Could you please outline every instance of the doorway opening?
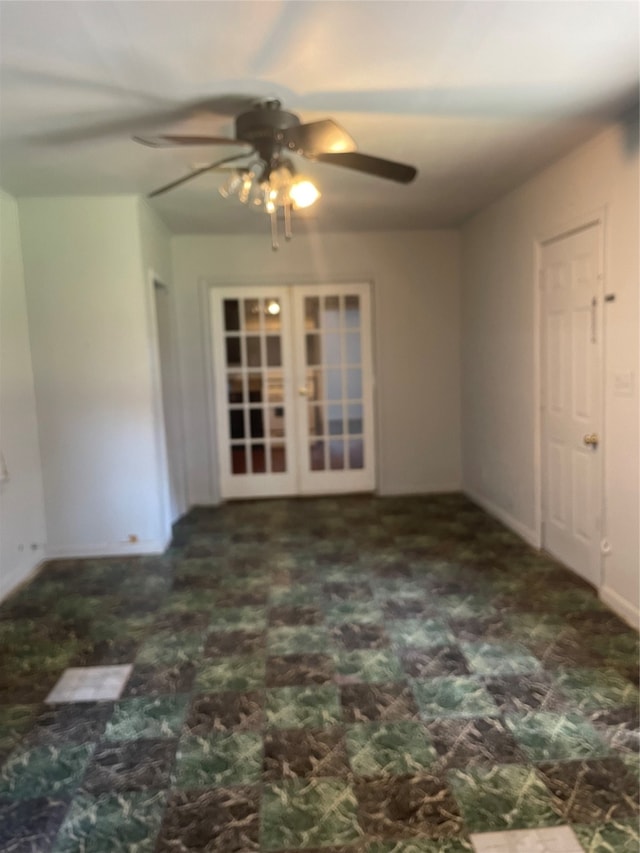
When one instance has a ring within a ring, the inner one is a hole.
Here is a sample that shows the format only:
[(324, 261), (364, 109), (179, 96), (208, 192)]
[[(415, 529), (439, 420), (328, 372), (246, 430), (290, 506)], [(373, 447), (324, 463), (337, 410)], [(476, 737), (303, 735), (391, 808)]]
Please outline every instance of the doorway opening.
[(173, 522), (187, 510), (186, 468), (184, 454), (184, 437), (182, 421), (182, 401), (178, 368), (175, 322), (171, 292), (165, 283), (153, 277), (153, 290), (156, 333), (159, 390), (161, 401), (161, 416), (164, 429), (166, 460), (168, 475), (168, 505), (169, 522)]

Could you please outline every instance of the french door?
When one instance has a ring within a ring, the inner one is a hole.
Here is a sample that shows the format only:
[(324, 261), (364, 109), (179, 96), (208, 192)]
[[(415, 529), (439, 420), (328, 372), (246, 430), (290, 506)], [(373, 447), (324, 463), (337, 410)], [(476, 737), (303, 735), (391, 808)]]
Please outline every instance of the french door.
[(212, 288), (211, 313), (217, 429), (217, 450), (221, 498), (236, 498), (366, 491), (374, 490), (375, 474), (370, 292), (367, 284), (309, 286)]

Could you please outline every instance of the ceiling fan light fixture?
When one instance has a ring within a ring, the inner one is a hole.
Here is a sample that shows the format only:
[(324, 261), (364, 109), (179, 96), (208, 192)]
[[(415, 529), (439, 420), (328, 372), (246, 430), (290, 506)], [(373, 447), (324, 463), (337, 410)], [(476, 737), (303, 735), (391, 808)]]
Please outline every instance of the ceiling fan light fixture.
[(294, 179), (295, 171), (290, 161), (288, 160), (282, 162), (270, 170), (269, 175), (269, 184), (278, 192), (282, 192), (288, 189)]
[(238, 194), (243, 184), (243, 180), (242, 173), (235, 169), (218, 189), (221, 196), (226, 199), (234, 195)]
[(244, 173), (241, 186), (238, 193), (239, 201), (243, 204), (248, 204), (254, 181), (255, 175), (253, 171), (250, 170)]
[(309, 179), (298, 176), (289, 187), (288, 193), (294, 209), (302, 209), (312, 206), (320, 197), (320, 193), (316, 186)]
[(247, 203), (254, 209), (263, 207), (267, 198), (268, 188), (266, 182), (260, 182), (254, 181), (251, 185), (249, 192)]
[(247, 167), (234, 170), (218, 189), (223, 198), (237, 197), (239, 202), (254, 210), (263, 211), (270, 217), (273, 249), (278, 249), (278, 227), (279, 211), (282, 211), (284, 222), (284, 236), (287, 241), (291, 239), (291, 209), (298, 210), (307, 208), (317, 201), (321, 194), (312, 181), (307, 178), (296, 174), (293, 164), (289, 159), (276, 159), (269, 164), (260, 159)]
[(266, 212), (269, 214), (275, 213), (278, 200), (278, 191), (269, 185), (267, 185), (264, 191), (264, 203)]

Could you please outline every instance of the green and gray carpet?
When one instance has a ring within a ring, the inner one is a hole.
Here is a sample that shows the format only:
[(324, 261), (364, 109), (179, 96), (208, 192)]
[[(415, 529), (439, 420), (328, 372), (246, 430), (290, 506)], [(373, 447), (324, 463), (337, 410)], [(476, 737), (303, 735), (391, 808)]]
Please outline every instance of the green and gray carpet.
[[(193, 510), (176, 527), (173, 547), (162, 557), (54, 561), (0, 607), (0, 851), (54, 853), (317, 851), (328, 853), (460, 853), (471, 850), (471, 833), (569, 824), (588, 853), (638, 852), (638, 636), (600, 603), (592, 589), (548, 557), (534, 551), (460, 495), (403, 498), (347, 497), (249, 502)], [(130, 663), (134, 665), (119, 700), (46, 705), (44, 701), (66, 668)]]

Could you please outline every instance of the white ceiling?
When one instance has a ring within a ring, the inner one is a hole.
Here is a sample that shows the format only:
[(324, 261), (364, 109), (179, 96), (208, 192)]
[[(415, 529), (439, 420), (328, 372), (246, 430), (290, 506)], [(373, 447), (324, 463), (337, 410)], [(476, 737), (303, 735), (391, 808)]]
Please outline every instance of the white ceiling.
[[(187, 108), (194, 102), (222, 94), (276, 96), (305, 122), (331, 116), (353, 136), (363, 152), (415, 165), (420, 173), (411, 185), (401, 185), (325, 164), (299, 160), (297, 165), (314, 178), (324, 195), (312, 210), (313, 227), (326, 230), (446, 227), (457, 224), (544, 165), (592, 135), (636, 101), (639, 70), (638, 7), (637, 2), (530, 2), (485, 0), (433, 2), (227, 0), (124, 0), (65, 2), (1, 1), (0, 6), (0, 185), (15, 196), (58, 195), (145, 194), (203, 164), (237, 151), (232, 147), (151, 150), (133, 142), (130, 135), (175, 131), (232, 136), (233, 118)], [(216, 193), (225, 175), (210, 172), (150, 202), (174, 233), (264, 231), (266, 217)]]

